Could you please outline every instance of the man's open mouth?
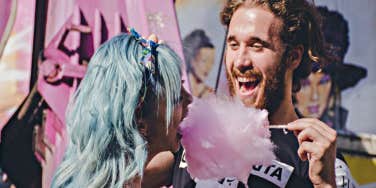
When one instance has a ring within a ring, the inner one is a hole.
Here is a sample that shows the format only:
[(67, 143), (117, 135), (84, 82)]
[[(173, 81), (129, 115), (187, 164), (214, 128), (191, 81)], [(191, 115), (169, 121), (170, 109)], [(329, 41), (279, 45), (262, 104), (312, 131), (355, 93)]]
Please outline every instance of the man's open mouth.
[(239, 90), (240, 92), (245, 94), (248, 93), (252, 92), (258, 85), (260, 83), (260, 79), (253, 77), (237, 77), (237, 79)]

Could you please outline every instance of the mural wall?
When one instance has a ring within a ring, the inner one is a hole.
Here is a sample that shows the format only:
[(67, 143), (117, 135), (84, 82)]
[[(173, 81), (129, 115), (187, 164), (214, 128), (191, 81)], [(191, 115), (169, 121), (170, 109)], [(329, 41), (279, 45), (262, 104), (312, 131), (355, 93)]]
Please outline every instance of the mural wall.
[[(1, 7), (9, 11), (0, 11), (0, 15), (3, 19), (7, 18), (4, 14), (8, 13), (8, 19), (0, 21), (2, 29), (6, 27), (3, 21), (7, 21), (9, 27), (4, 30), (7, 32), (8, 39), (6, 43), (3, 37), (1, 42), (7, 45), (1, 46), (0, 61), (0, 131), (4, 124), (18, 107), (29, 91), (29, 85), (31, 66), (31, 60), (34, 24), (35, 0), (5, 0), (0, 3)], [(4, 33), (0, 32), (1, 37)]]
[[(48, 187), (52, 173), (62, 156), (64, 146), (56, 149), (56, 145), (65, 145), (64, 121), (65, 106), (71, 94), (77, 86), (78, 81), (71, 81), (82, 77), (85, 71), (85, 66), (93, 52), (101, 43), (122, 30), (124, 26), (131, 25), (144, 34), (156, 33), (179, 53), (186, 63), (187, 81), (186, 86), (190, 85), (191, 93), (198, 97), (203, 97), (210, 93), (228, 94), (224, 69), (221, 65), (226, 31), (219, 21), (219, 15), (225, 0), (176, 0), (158, 7), (157, 1), (150, 0), (140, 1), (127, 0), (93, 1), (90, 5), (83, 0), (71, 0), (67, 1), (49, 1), (48, 18), (46, 29), (44, 57), (38, 89), (48, 107), (44, 112), (44, 126), (40, 125), (36, 131), (35, 153), (43, 166), (43, 186)], [(372, 0), (355, 1), (349, 0), (314, 0), (324, 18), (323, 30), (328, 43), (327, 47), (336, 58), (332, 65), (314, 71), (302, 84), (302, 90), (294, 96), (296, 108), (301, 116), (319, 118), (343, 134), (353, 135), (361, 133), (376, 134), (376, 119), (374, 106), (376, 106), (376, 36), (376, 2)], [(35, 0), (5, 0), (0, 2), (0, 7), (10, 6), (0, 13), (2, 19), (0, 23), (0, 36), (9, 36), (4, 48), (4, 40), (0, 40), (0, 102), (0, 131), (29, 92), (29, 88), (34, 25)], [(376, 152), (371, 156), (350, 154), (344, 154), (356, 180), (364, 187), (376, 187)], [(50, 73), (58, 73), (54, 68), (57, 61), (68, 63), (76, 72), (65, 72), (72, 80), (67, 83), (51, 84), (62, 78), (57, 74), (51, 77)], [(58, 87), (64, 91), (63, 100), (56, 100), (55, 95), (61, 93)], [(11, 30), (6, 33), (6, 26), (7, 22), (12, 22)], [(368, 137), (371, 143), (375, 143), (374, 135)]]

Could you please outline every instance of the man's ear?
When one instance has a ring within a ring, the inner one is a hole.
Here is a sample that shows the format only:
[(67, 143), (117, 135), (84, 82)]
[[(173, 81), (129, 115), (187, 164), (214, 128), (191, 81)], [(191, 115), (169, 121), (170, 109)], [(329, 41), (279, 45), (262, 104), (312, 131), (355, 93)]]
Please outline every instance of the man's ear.
[(289, 67), (293, 70), (294, 70), (299, 66), (301, 62), (303, 57), (304, 49), (303, 45), (299, 45), (292, 48), (289, 53), (288, 62)]

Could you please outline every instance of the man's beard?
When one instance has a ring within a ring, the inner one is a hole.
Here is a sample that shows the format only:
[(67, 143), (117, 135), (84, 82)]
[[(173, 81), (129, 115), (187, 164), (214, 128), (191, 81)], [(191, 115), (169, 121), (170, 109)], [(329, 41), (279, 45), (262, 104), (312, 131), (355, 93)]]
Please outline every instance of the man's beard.
[[(283, 100), (285, 96), (285, 77), (286, 71), (285, 58), (282, 58), (282, 62), (278, 65), (276, 69), (267, 73), (268, 77), (267, 78), (263, 77), (261, 72), (257, 70), (253, 69), (245, 71), (242, 75), (250, 76), (251, 75), (255, 77), (260, 77), (261, 75), (261, 80), (259, 84), (260, 86), (258, 92), (256, 96), (256, 101), (258, 94), (264, 90), (264, 93), (261, 98), (258, 102), (254, 107), (260, 109), (265, 109), (269, 112), (269, 116), (274, 114), (279, 107)], [(234, 78), (231, 78), (229, 71), (226, 71), (226, 75), (229, 86), (229, 91), (231, 96), (236, 96), (235, 87), (233, 81), (238, 81)], [(233, 67), (231, 71), (231, 75), (239, 74), (240, 71)], [(243, 103), (247, 103), (244, 100)]]

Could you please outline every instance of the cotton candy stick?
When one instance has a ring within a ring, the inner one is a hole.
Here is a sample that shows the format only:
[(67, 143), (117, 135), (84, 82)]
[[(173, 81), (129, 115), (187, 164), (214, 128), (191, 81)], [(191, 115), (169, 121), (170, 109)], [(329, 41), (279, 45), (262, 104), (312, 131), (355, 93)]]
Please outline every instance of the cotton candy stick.
[(286, 135), (288, 133), (287, 130), (287, 125), (281, 124), (277, 125), (269, 125), (268, 128), (271, 129), (283, 129), (283, 131)]
[(269, 125), (268, 128), (271, 129), (287, 129), (287, 125)]

